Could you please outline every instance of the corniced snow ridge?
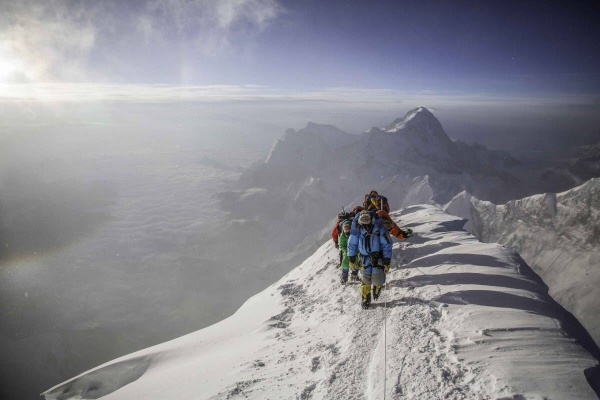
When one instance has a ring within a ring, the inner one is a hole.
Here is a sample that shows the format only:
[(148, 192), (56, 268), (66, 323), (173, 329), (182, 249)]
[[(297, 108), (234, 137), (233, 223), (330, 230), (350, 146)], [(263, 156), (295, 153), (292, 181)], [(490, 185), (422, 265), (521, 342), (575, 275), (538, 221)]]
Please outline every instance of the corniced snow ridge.
[(593, 178), (582, 185), (559, 194), (547, 193), (528, 197), (501, 205), (479, 200), (465, 192), (459, 194), (444, 207), (447, 212), (470, 220), (464, 227), (485, 242), (499, 242), (517, 251), (542, 278), (549, 287), (550, 294), (564, 307), (575, 315), (587, 329), (596, 342), (600, 344), (600, 297), (598, 293), (600, 280), (600, 178)]
[(314, 254), (276, 283), (248, 300), (234, 315), (212, 326), (171, 341), (114, 360), (44, 392), (46, 399), (161, 399), (474, 399), (520, 398), (537, 399), (595, 399), (596, 395), (585, 378), (585, 370), (591, 380), (598, 362), (581, 344), (589, 344), (589, 338), (579, 323), (548, 295), (546, 286), (517, 254), (498, 244), (480, 242), (462, 228), (466, 221), (446, 214), (437, 206), (419, 205), (392, 214), (397, 222), (414, 230), (415, 236), (406, 242), (394, 244), (393, 269), (379, 301), (366, 311), (361, 309), (357, 284), (340, 285), (336, 251), (331, 242), (322, 245)]

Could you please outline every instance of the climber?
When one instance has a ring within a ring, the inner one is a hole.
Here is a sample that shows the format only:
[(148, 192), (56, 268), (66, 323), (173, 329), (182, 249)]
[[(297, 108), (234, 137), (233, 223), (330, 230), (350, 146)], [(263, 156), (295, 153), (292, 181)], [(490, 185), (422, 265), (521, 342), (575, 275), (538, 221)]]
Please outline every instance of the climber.
[(390, 266), (392, 254), (392, 244), (391, 239), (382, 224), (381, 220), (375, 213), (364, 210), (354, 217), (352, 224), (350, 234), (348, 241), (348, 250), (349, 268), (353, 270), (361, 269), (362, 273), (362, 282), (361, 289), (363, 309), (367, 309), (371, 302), (371, 290), (373, 293), (373, 300), (378, 300), (382, 287), (385, 282), (385, 276), (390, 270)]
[(389, 213), (390, 209), (389, 205), (388, 200), (385, 196), (379, 195), (377, 191), (373, 190), (371, 192), (365, 195), (363, 203), (363, 208), (370, 211), (375, 211), (382, 210)]
[[(352, 224), (352, 220), (346, 220), (342, 222), (342, 228), (341, 232), (339, 236), (339, 247), (342, 254), (341, 270), (341, 283), (344, 284), (348, 282), (349, 270), (349, 262), (347, 254), (347, 246), (351, 228)], [(358, 281), (358, 270), (353, 268), (351, 275), (351, 281)]]
[(352, 221), (352, 220), (356, 214), (363, 210), (362, 206), (357, 206), (348, 214), (342, 207), (342, 212), (339, 213), (337, 220), (333, 228), (331, 233), (332, 239), (334, 243), (335, 248), (340, 250), (339, 253), (339, 263), (338, 268), (342, 265), (343, 257), (342, 251), (338, 242), (342, 229), (342, 225), (344, 221), (348, 220)]
[(388, 213), (383, 210), (380, 210), (375, 213), (381, 220), (384, 227), (388, 233), (395, 237), (400, 241), (402, 241), (412, 236), (414, 234), (410, 228), (406, 228), (402, 229), (394, 222)]

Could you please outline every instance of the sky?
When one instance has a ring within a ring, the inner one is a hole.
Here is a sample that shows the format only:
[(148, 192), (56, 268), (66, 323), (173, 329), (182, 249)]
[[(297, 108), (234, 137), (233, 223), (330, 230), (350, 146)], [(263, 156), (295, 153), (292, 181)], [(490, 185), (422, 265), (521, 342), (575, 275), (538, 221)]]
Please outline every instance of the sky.
[(282, 90), (311, 91), (334, 87), (391, 89), (401, 91), (452, 91), (472, 93), (571, 93), (597, 93), (600, 89), (600, 5), (596, 2), (559, 2), (517, 1), (497, 2), (461, 1), (455, 2), (433, 1), (326, 1), (227, 0), (221, 1), (192, 0), (108, 1), (0, 1), (0, 77), (3, 81), (34, 82), (38, 81), (186, 85), (259, 85)]
[[(32, 127), (80, 124), (133, 126), (140, 121), (151, 121), (150, 125), (169, 123), (197, 131), (197, 123), (180, 114), (182, 109), (190, 110), (207, 124), (203, 131), (232, 133), (246, 130), (270, 143), (288, 127), (300, 128), (310, 121), (333, 124), (354, 134), (385, 124), (422, 104), (439, 110), (442, 123), (452, 137), (479, 141), (491, 147), (505, 147), (525, 134), (570, 135), (575, 145), (599, 139), (600, 73), (600, 6), (597, 2), (477, 1), (375, 1), (193, 0), (78, 1), (68, 0), (0, 0), (0, 100), (4, 107), (0, 114), (0, 139)], [(154, 118), (156, 107), (147, 104), (162, 104), (160, 120)], [(117, 118), (127, 108), (127, 120)], [(558, 125), (548, 120), (561, 115)], [(564, 145), (564, 140), (549, 142)]]

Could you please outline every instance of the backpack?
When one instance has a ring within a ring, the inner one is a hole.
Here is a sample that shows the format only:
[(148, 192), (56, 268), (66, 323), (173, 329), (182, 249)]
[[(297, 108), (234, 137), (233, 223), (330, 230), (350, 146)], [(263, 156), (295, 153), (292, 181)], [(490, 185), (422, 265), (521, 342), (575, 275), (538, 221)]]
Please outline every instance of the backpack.
[(369, 211), (374, 210), (376, 209), (376, 205), (375, 207), (377, 195), (371, 194), (365, 194), (364, 200), (363, 203), (363, 207), (364, 209)]
[(338, 214), (338, 218), (337, 231), (338, 235), (342, 233), (342, 225), (345, 221), (350, 220), (354, 217), (353, 213), (348, 213), (344, 211)]
[(369, 193), (365, 195), (363, 206), (366, 210), (373, 211), (383, 210), (389, 212), (390, 208), (387, 197), (381, 195), (377, 195)]

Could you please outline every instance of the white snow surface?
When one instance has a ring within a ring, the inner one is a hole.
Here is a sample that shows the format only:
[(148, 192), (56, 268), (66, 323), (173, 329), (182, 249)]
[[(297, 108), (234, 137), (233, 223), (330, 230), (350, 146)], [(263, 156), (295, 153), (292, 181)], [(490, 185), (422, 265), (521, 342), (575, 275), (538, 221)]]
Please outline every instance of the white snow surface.
[(336, 251), (330, 240), (304, 262), (270, 287), (251, 298), (232, 316), (212, 326), (171, 341), (116, 359), (44, 392), (46, 399), (104, 398), (109, 399), (361, 399), (475, 399), (501, 398), (546, 399), (596, 399), (584, 376), (584, 371), (598, 363), (567, 331), (577, 336), (581, 329), (548, 295), (546, 288), (516, 254), (497, 244), (482, 243), (461, 229), (464, 221), (430, 205), (420, 205), (392, 214), (402, 225), (412, 227), (416, 235), (407, 242), (394, 244), (393, 270), (388, 276), (388, 284), (379, 301), (368, 310), (361, 310), (357, 284), (340, 285)]
[(470, 220), (464, 227), (485, 242), (499, 242), (517, 251), (524, 259), (540, 276), (549, 287), (552, 297), (577, 317), (597, 343), (600, 343), (600, 297), (597, 292), (600, 284), (600, 178), (593, 178), (582, 185), (559, 194), (547, 193), (528, 197), (501, 205), (479, 200), (465, 192), (459, 194), (444, 207), (447, 212)]

